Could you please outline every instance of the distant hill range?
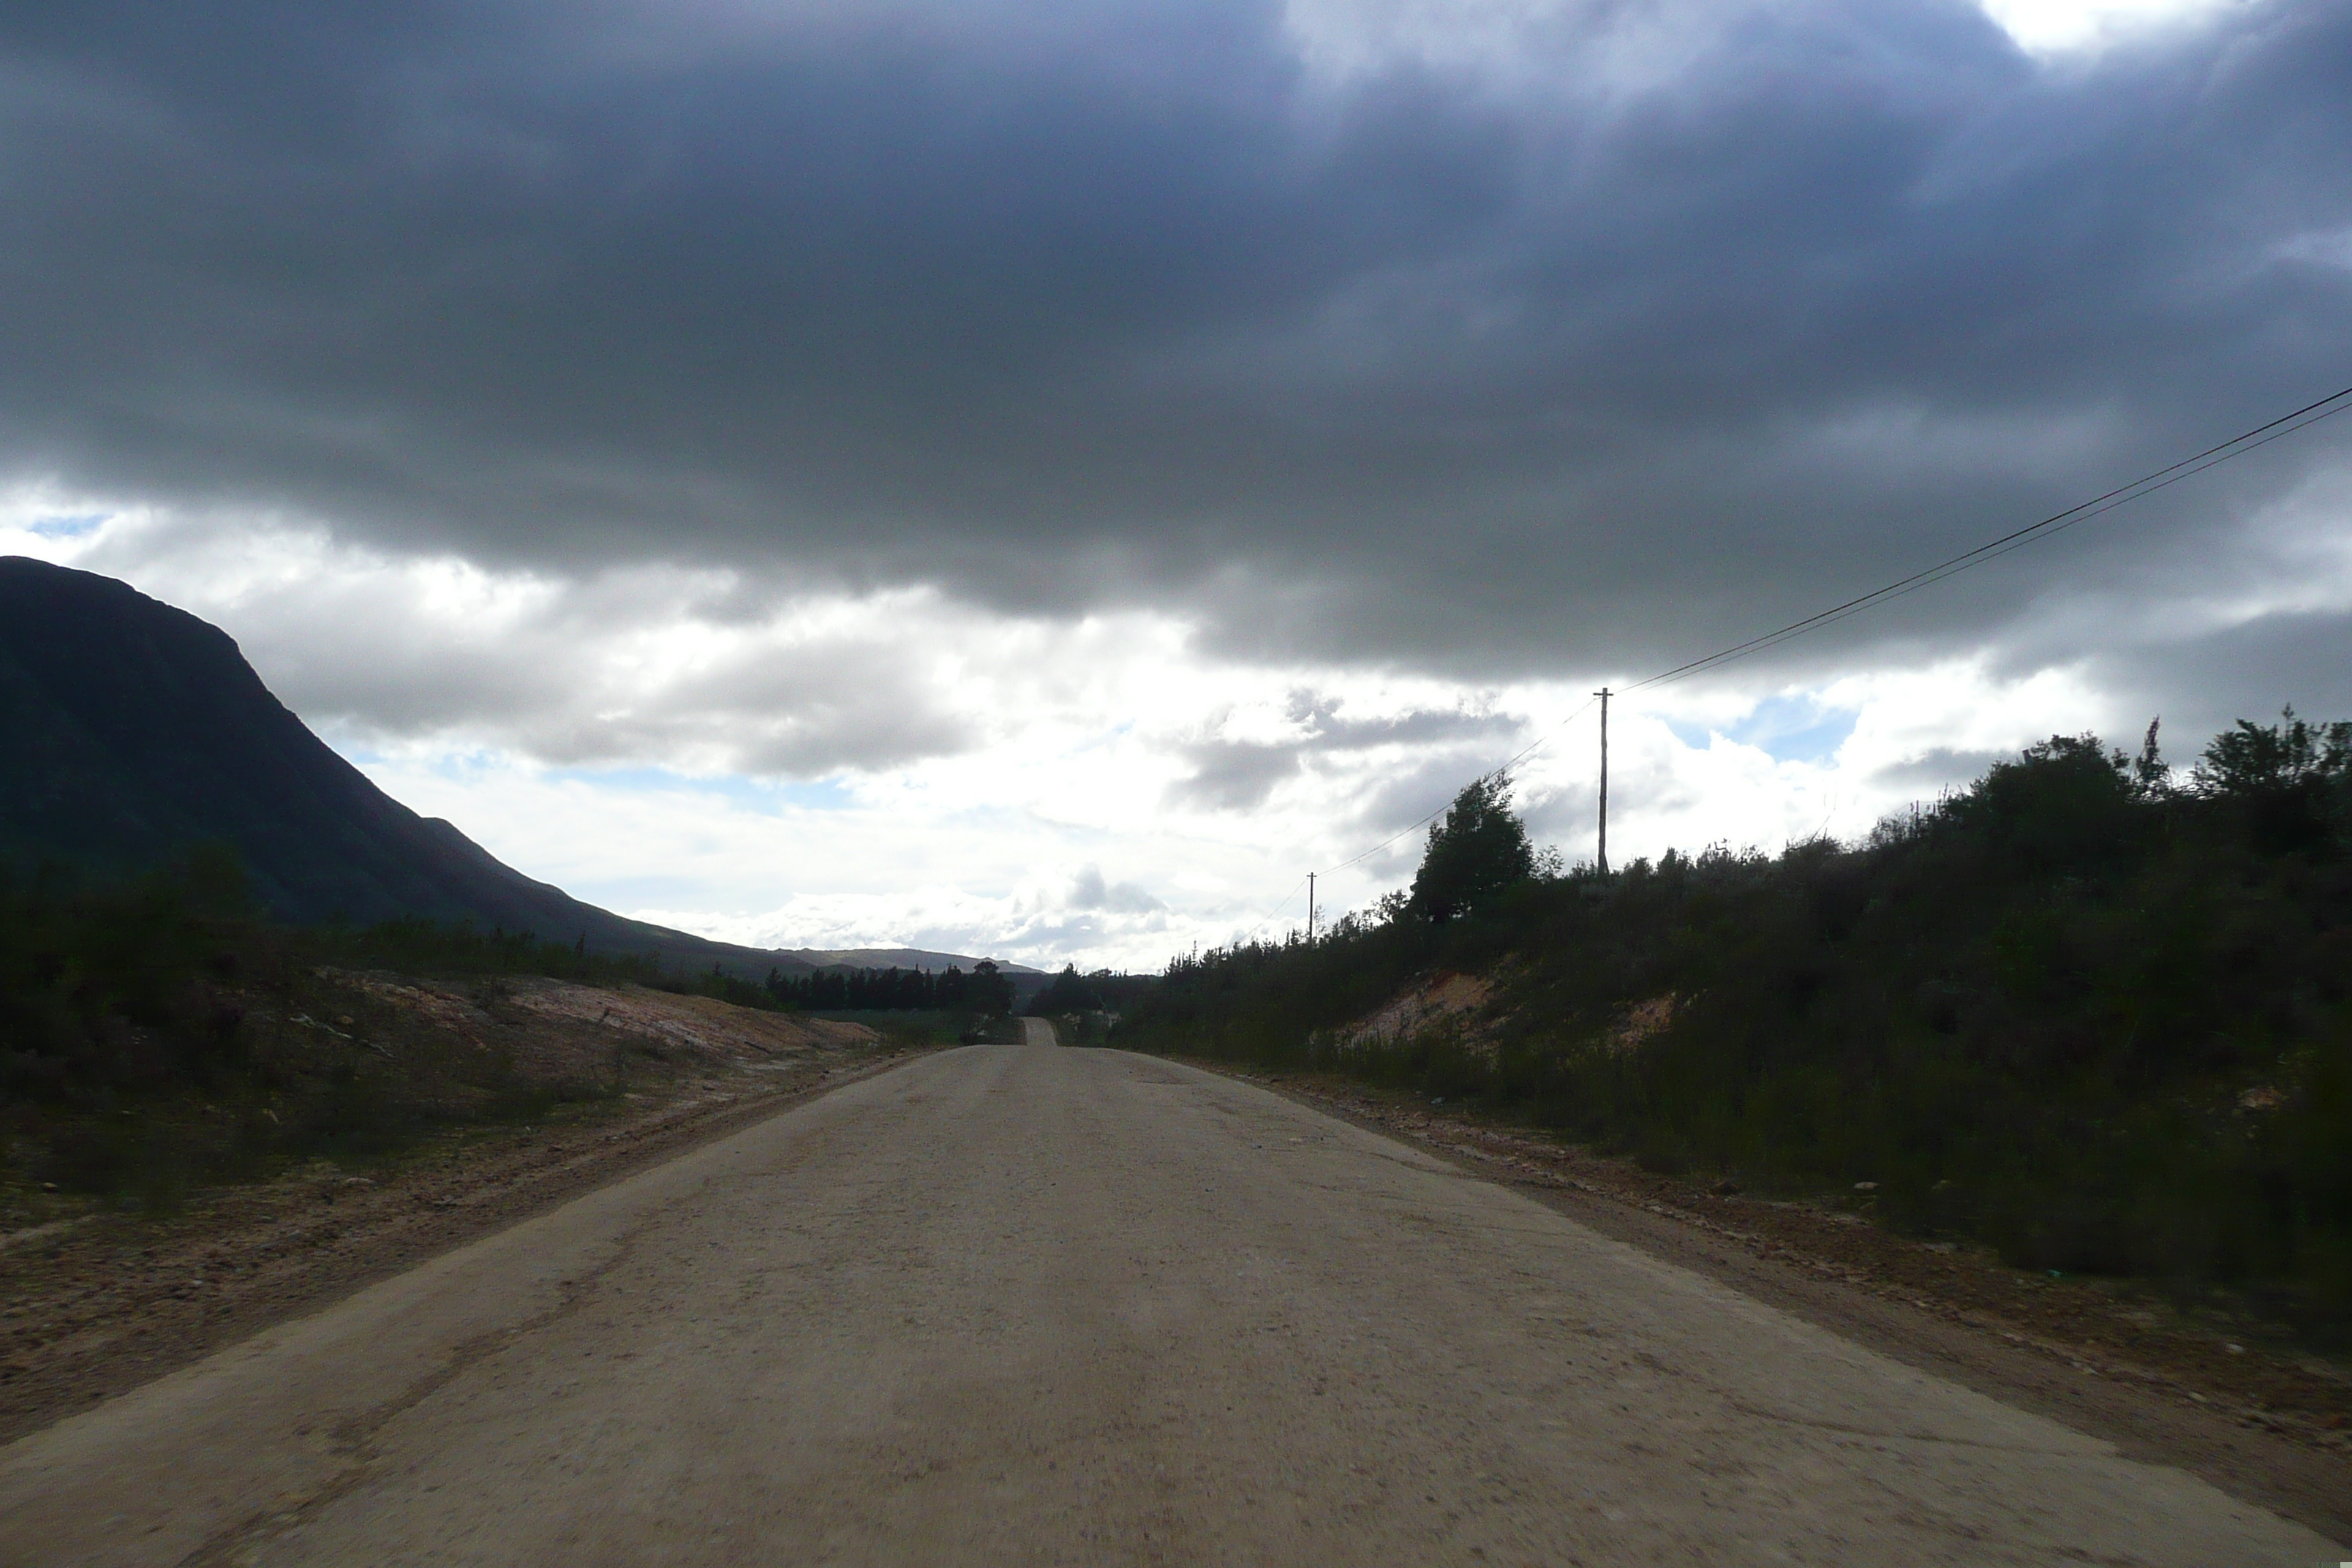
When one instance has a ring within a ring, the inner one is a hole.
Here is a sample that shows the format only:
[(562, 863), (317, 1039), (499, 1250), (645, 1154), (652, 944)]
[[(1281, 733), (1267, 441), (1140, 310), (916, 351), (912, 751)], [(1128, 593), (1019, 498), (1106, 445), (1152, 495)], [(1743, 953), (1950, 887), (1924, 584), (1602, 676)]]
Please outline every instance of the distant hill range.
[(0, 557), (0, 857), (26, 863), (53, 858), (110, 873), (149, 870), (198, 843), (225, 842), (238, 851), (261, 901), (277, 918), (303, 925), (341, 920), (362, 925), (407, 914), (585, 942), (593, 952), (657, 953), (668, 966), (703, 969), (716, 963), (747, 977), (828, 967), (971, 967), (974, 958), (908, 949), (799, 952), (736, 946), (635, 921), (579, 900), (501, 863), (445, 820), (423, 817), (391, 798), (318, 738), (270, 693), (226, 632), (110, 578), (20, 557)]
[[(968, 972), (977, 960), (968, 956), (900, 947), (839, 950), (780, 950), (815, 967), (918, 970), (934, 973), (952, 965)], [(1045, 973), (999, 960), (1000, 970), (1012, 974), (1041, 974)]]

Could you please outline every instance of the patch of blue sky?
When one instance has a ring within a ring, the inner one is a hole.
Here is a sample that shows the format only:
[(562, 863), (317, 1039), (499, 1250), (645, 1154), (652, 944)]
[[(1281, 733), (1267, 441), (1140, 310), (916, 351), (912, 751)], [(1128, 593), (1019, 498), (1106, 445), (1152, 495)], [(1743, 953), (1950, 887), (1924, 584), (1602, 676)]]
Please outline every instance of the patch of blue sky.
[(1108, 748), (1134, 733), (1137, 728), (1136, 721), (1129, 720), (1114, 724), (1080, 741), (1066, 753), (1071, 756), (1081, 756)]
[(111, 514), (93, 513), (47, 516), (33, 520), (27, 526), (27, 531), (39, 537), (49, 539), (77, 538), (91, 532), (106, 521)]
[(747, 810), (771, 812), (788, 807), (826, 811), (850, 808), (856, 802), (846, 784), (837, 776), (806, 781), (769, 781), (739, 774), (692, 775), (656, 766), (601, 769), (581, 767), (551, 769), (547, 776), (555, 781), (582, 783), (599, 788), (647, 793), (691, 793), (717, 796)]
[(1695, 750), (1706, 750), (1717, 733), (1735, 742), (1754, 747), (1784, 763), (1817, 762), (1833, 755), (1852, 733), (1858, 720), (1858, 710), (1827, 707), (1806, 696), (1780, 696), (1764, 700), (1739, 721), (1717, 730), (1687, 721), (1667, 720), (1668, 728), (1682, 743)]
[(498, 752), (479, 749), (447, 752), (434, 757), (426, 763), (424, 771), (444, 779), (461, 782), (472, 782), (501, 766), (505, 759)]
[(1826, 707), (1809, 697), (1773, 697), (1759, 704), (1748, 716), (1722, 731), (1729, 739), (1759, 748), (1780, 762), (1815, 762), (1832, 756), (1851, 735), (1858, 721), (1859, 710)]
[(761, 786), (772, 796), (795, 805), (820, 810), (847, 809), (856, 804), (854, 795), (845, 783), (836, 777), (809, 781), (787, 781)]
[(1686, 721), (1668, 719), (1665, 721), (1671, 732), (1685, 745), (1692, 750), (1702, 751), (1708, 749), (1715, 733), (1709, 727)]

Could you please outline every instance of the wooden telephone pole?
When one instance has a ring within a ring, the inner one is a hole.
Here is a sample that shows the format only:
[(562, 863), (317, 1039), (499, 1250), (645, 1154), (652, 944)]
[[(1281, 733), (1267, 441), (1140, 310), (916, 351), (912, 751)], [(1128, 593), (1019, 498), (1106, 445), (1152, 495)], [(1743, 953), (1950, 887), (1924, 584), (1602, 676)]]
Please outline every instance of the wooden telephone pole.
[(1315, 939), (1316, 910), (1316, 873), (1310, 872), (1308, 879), (1309, 888), (1309, 899), (1307, 915), (1307, 945), (1312, 946)]
[(1608, 789), (1608, 717), (1611, 691), (1605, 687), (1595, 694), (1601, 700), (1599, 821), (1598, 870), (1605, 877), (1609, 870), (1607, 849)]

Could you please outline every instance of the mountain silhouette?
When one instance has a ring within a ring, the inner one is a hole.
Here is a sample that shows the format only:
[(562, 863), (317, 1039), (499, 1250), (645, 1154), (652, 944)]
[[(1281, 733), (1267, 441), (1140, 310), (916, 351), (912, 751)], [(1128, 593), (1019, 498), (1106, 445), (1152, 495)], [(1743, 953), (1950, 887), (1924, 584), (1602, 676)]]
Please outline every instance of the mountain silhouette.
[(58, 860), (110, 874), (150, 870), (197, 844), (226, 843), (240, 856), (257, 899), (277, 919), (304, 924), (419, 916), (586, 943), (590, 951), (659, 954), (670, 967), (721, 966), (749, 977), (819, 966), (793, 952), (734, 946), (625, 918), (526, 877), (493, 858), (446, 820), (423, 817), (386, 795), (318, 738), (270, 692), (226, 632), (111, 578), (19, 557), (0, 558), (0, 860)]

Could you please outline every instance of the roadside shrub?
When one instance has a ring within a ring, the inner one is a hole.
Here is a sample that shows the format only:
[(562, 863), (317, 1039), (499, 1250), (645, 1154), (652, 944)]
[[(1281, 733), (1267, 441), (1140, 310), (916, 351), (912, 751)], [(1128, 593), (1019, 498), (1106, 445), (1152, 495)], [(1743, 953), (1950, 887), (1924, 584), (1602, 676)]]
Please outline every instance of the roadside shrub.
[[(2322, 1340), (2352, 1340), (2352, 726), (2305, 724), (2289, 713), (2276, 725), (2241, 724), (2215, 741), (2185, 787), (2173, 787), (2150, 739), (2137, 763), (2089, 736), (2055, 737), (1993, 767), (1969, 790), (1884, 824), (1861, 844), (1800, 843), (1773, 857), (1724, 848), (1528, 879), (1484, 909), (1443, 923), (1418, 918), (1404, 899), (1337, 922), (1325, 941), (1255, 942), (1179, 957), (1117, 1030), (1114, 1043), (1283, 1069), (1339, 1072), (1415, 1092), (1476, 1098), (1668, 1171), (1727, 1170), (1769, 1190), (1841, 1191), (1872, 1181), (1882, 1221), (1915, 1232), (1979, 1236), (2023, 1266), (2229, 1286), (2259, 1295)], [(1475, 1051), (1451, 1036), (1343, 1045), (1341, 1032), (1419, 976), (1447, 969), (1492, 973), (1503, 990)], [(1631, 1046), (1616, 1033), (1631, 1007), (1674, 998), (1667, 1026)]]
[(163, 1213), (205, 1182), (256, 1175), (317, 1155), (362, 1162), (389, 1157), (448, 1121), (538, 1117), (560, 1102), (613, 1093), (612, 1085), (525, 1082), (503, 1057), (417, 1046), (397, 1059), (320, 1020), (365, 1006), (334, 975), (380, 966), (449, 977), (535, 973), (608, 984), (660, 976), (652, 960), (589, 954), (583, 944), (541, 942), (534, 935), (403, 920), (357, 931), (287, 929), (258, 918), (233, 855), (205, 848), (148, 878), (88, 882), (59, 867), (0, 867), (0, 1125), (11, 1175)]

